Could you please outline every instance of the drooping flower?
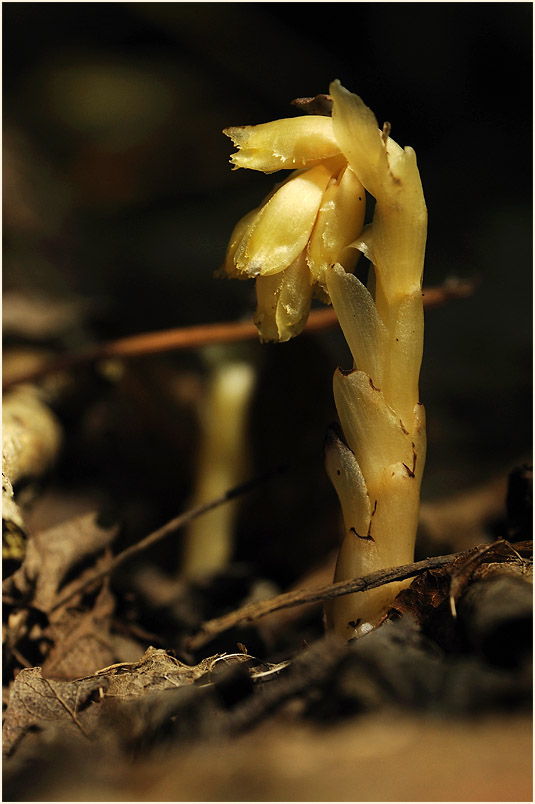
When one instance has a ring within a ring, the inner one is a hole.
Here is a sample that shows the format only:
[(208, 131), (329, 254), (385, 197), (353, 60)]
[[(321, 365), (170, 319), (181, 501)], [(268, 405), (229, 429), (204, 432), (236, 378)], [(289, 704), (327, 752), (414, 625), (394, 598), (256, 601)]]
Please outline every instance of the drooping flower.
[[(313, 293), (328, 304), (327, 269), (335, 263), (341, 264), (348, 273), (353, 271), (360, 251), (390, 276), (385, 284), (380, 276), (374, 276), (379, 298), (385, 286), (393, 293), (398, 285), (406, 287), (407, 271), (416, 288), (420, 282), (425, 248), (425, 206), (414, 151), (410, 148), (402, 148), (390, 138), (387, 129), (380, 130), (373, 112), (356, 96), (335, 80), (329, 88), (333, 104), (332, 117), (311, 115), (275, 121), (255, 126), (230, 127), (223, 131), (239, 149), (231, 157), (232, 169), (245, 168), (270, 173), (283, 169), (293, 169), (292, 174), (265, 199), (262, 204), (239, 221), (231, 236), (224, 265), (226, 276), (244, 279), (256, 277), (257, 307), (255, 319), (262, 340), (284, 341), (298, 334), (306, 323)], [(365, 189), (376, 198), (373, 226), (363, 228), (365, 209)], [(413, 255), (409, 263), (399, 262), (399, 254), (409, 252)], [(421, 235), (420, 240), (407, 246), (415, 231)], [(416, 203), (406, 203), (409, 196)]]
[(362, 185), (348, 164), (333, 134), (332, 120), (328, 117), (313, 115), (259, 125), (224, 129), (239, 150), (230, 158), (235, 168), (244, 167), (270, 173), (280, 169), (294, 168), (294, 172), (264, 200), (262, 204), (239, 221), (231, 236), (224, 267), (227, 276), (241, 278), (256, 277), (257, 305), (255, 320), (262, 340), (285, 341), (298, 334), (305, 325), (310, 308), (313, 291), (327, 302), (326, 271), (329, 265), (339, 261), (348, 271), (353, 269), (358, 255), (355, 250), (347, 248), (361, 233), (365, 211), (365, 195)]

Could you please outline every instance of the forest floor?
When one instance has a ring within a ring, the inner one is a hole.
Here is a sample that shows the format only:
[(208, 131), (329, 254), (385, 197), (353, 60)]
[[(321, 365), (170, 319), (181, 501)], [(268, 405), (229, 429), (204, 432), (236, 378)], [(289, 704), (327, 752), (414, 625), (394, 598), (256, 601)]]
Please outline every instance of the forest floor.
[[(4, 491), (4, 535), (8, 558), (4, 560), (4, 800), (185, 800), (530, 801), (532, 785), (531, 666), (532, 614), (530, 516), (531, 470), (526, 466), (469, 495), (422, 506), (423, 550), (429, 557), (403, 569), (400, 576), (412, 579), (379, 627), (359, 640), (342, 645), (323, 633), (322, 604), (331, 596), (386, 581), (386, 572), (349, 589), (332, 586), (333, 551), (304, 575), (287, 584), (239, 557), (221, 569), (186, 580), (171, 569), (164, 545), (205, 510), (197, 505), (133, 542), (124, 536), (119, 499), (114, 514), (103, 512), (87, 479), (73, 488), (76, 465), (93, 446), (101, 466), (109, 459), (114, 477), (128, 471), (129, 454), (107, 454), (110, 422), (121, 415), (117, 394), (91, 370), (75, 391), (89, 394), (93, 413), (83, 438), (77, 417), (56, 402), (75, 392), (61, 373), (32, 384), (13, 385), (4, 398), (4, 430), (8, 483)], [(214, 500), (214, 509), (272, 481), (267, 476)], [(52, 485), (35, 482), (47, 455), (61, 466)], [(59, 434), (74, 444), (58, 455)], [(143, 516), (130, 498), (127, 507), (132, 519)], [(490, 514), (496, 532), (486, 529)], [(33, 474), (34, 484), (19, 481)]]

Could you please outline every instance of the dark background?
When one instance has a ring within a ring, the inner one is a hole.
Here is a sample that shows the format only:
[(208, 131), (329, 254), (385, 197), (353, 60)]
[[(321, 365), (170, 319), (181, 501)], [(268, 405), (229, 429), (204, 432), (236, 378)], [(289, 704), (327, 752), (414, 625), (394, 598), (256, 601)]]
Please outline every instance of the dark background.
[[(327, 91), (334, 77), (362, 96), (381, 122), (391, 121), (393, 138), (416, 149), (430, 217), (425, 282), (432, 286), (452, 277), (480, 277), (475, 296), (428, 313), (420, 395), (428, 411), (429, 449), (423, 499), (443, 497), (489, 480), (529, 457), (531, 441), (531, 303), (532, 5), (521, 3), (3, 3), (4, 158), (4, 287), (88, 301), (92, 305), (81, 341), (99, 341), (139, 332), (250, 316), (254, 303), (252, 284), (213, 280), (234, 223), (269, 191), (275, 179), (258, 173), (229, 170), (230, 143), (220, 132), (225, 125), (252, 124), (294, 115), (290, 100)], [(265, 493), (254, 527), (254, 544), (288, 533), (288, 524), (305, 504), (311, 509), (303, 527), (313, 541), (326, 523), (322, 500), (337, 504), (321, 467), (321, 442), (333, 415), (330, 379), (337, 363), (348, 359), (339, 334), (326, 333), (287, 344), (250, 347), (262, 368), (251, 433), (256, 472), (291, 458), (307, 465), (284, 483), (304, 482), (297, 498), (283, 486)], [(177, 470), (178, 493), (167, 471), (185, 461), (179, 437), (168, 450), (161, 474), (151, 464), (146, 422), (135, 437), (110, 427), (107, 469), (102, 469), (102, 454), (77, 458), (87, 477), (101, 473), (116, 499), (138, 489), (140, 454), (158, 480), (144, 493), (153, 500), (158, 488), (162, 504), (143, 519), (140, 529), (173, 513), (189, 493), (189, 469)], [(197, 369), (196, 355), (182, 354), (164, 358), (176, 373)], [(142, 385), (155, 362), (137, 361)], [(118, 463), (117, 451), (126, 451), (128, 468)]]

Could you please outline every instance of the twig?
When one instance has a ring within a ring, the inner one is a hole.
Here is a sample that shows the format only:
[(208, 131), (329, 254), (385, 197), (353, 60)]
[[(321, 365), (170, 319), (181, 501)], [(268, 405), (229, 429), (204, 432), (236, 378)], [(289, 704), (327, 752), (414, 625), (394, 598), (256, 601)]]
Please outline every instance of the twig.
[(128, 547), (116, 556), (104, 567), (87, 578), (58, 601), (48, 610), (49, 615), (96, 582), (109, 575), (119, 566), (129, 559), (145, 550), (169, 535), (176, 532), (194, 519), (227, 502), (250, 491), (260, 484), (280, 473), (284, 472), (288, 468), (287, 464), (274, 469), (269, 472), (238, 485), (207, 502), (200, 504), (177, 516), (155, 531), (148, 535), (140, 541)]
[(249, 622), (281, 609), (315, 603), (347, 594), (363, 591), (395, 581), (403, 580), (425, 570), (438, 568), (450, 563), (462, 554), (456, 553), (450, 555), (426, 559), (416, 563), (380, 570), (363, 577), (346, 580), (308, 590), (291, 591), (268, 599), (255, 602), (217, 618), (205, 622), (201, 627), (200, 631), (188, 640), (187, 645), (188, 649), (197, 649), (204, 646), (214, 636), (242, 622)]
[[(472, 548), (471, 550), (425, 559), (415, 563), (380, 570), (363, 577), (343, 581), (309, 590), (291, 591), (266, 600), (255, 602), (217, 618), (205, 622), (201, 627), (200, 631), (189, 639), (187, 645), (188, 649), (195, 650), (202, 647), (216, 635), (240, 623), (254, 620), (281, 609), (302, 605), (315, 603), (343, 595), (364, 591), (395, 581), (400, 581), (414, 576), (423, 571), (441, 568), (459, 559), (470, 558), (475, 554), (479, 559), (481, 548)], [(531, 541), (515, 544), (516, 549), (520, 552), (531, 549)], [(506, 543), (501, 541), (488, 547), (495, 547)]]
[[(3, 384), (4, 390), (14, 385), (25, 382), (32, 382), (48, 374), (67, 370), (73, 367), (107, 358), (127, 358), (183, 349), (197, 348), (214, 343), (232, 342), (255, 339), (259, 336), (257, 330), (252, 322), (226, 322), (173, 329), (130, 336), (103, 344), (72, 354), (63, 355), (45, 365), (26, 373), (6, 378)], [(450, 281), (441, 286), (424, 289), (424, 308), (431, 309), (444, 305), (450, 300), (464, 298), (472, 294), (477, 284), (475, 280), (457, 281)], [(338, 322), (333, 309), (314, 310), (310, 315), (304, 331), (310, 333), (337, 326)]]

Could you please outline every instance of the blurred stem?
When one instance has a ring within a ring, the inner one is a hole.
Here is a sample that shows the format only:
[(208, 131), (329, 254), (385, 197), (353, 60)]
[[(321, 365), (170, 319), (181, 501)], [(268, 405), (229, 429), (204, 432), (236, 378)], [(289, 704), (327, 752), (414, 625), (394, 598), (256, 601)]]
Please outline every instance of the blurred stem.
[[(200, 441), (194, 495), (191, 504), (198, 505), (218, 496), (226, 490), (238, 484), (246, 478), (249, 461), (247, 431), (248, 412), (255, 385), (256, 371), (250, 351), (241, 347), (214, 346), (205, 348), (203, 356), (208, 368), (205, 391), (199, 407)], [(201, 519), (192, 521), (184, 536), (181, 575), (188, 578), (203, 573), (217, 571), (226, 565), (231, 557), (234, 544), (235, 521), (239, 504), (238, 500), (215, 509)]]

